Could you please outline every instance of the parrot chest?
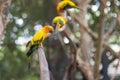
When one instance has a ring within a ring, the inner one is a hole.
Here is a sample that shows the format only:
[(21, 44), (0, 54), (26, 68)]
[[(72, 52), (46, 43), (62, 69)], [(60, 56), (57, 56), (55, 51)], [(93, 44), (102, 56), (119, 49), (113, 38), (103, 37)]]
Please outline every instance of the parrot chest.
[(45, 37), (45, 34), (43, 33), (38, 33), (40, 34), (36, 34), (33, 38), (32, 41), (32, 45), (41, 44), (43, 41)]

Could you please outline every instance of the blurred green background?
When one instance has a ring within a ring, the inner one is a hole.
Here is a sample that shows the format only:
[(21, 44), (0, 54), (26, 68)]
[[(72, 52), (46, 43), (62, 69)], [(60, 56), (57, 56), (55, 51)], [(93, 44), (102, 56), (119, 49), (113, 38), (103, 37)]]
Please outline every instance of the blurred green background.
[[(30, 40), (32, 36), (38, 29), (47, 24), (51, 24), (51, 20), (57, 15), (58, 15), (56, 11), (56, 5), (54, 0), (11, 0), (10, 9), (9, 7), (10, 11), (9, 17), (10, 15), (10, 21), (8, 24), (3, 36), (3, 41), (1, 42), (0, 49), (0, 80), (39, 80), (39, 67), (38, 63), (37, 56), (35, 56), (33, 65), (31, 70), (28, 70), (28, 59), (26, 56), (27, 49), (25, 45)], [(50, 37), (52, 38), (47, 38), (43, 44), (46, 55), (48, 62), (50, 65), (50, 69), (53, 73), (53, 77), (54, 76), (56, 80), (62, 80), (63, 74), (64, 73), (69, 60), (68, 58), (69, 56), (70, 51), (69, 44), (68, 46), (69, 41), (67, 41), (66, 37), (63, 37), (66, 48), (63, 48), (59, 41), (57, 37)], [(99, 24), (98, 21), (98, 17), (100, 14), (99, 9), (99, 5), (100, 5), (98, 0), (94, 0), (89, 4), (88, 9), (87, 17), (88, 23), (91, 29), (97, 33)], [(116, 15), (113, 11), (109, 0), (107, 2), (106, 12), (105, 14), (106, 30), (109, 28), (111, 21), (111, 19), (115, 17)], [(74, 43), (75, 42), (77, 44), (79, 43), (80, 35), (79, 29), (80, 27), (77, 23), (76, 31), (71, 33), (71, 37)], [(118, 31), (114, 37), (113, 35), (109, 41), (110, 44), (118, 44), (119, 40), (120, 42), (120, 36)], [(73, 72), (73, 80), (80, 80), (82, 76), (82, 73), (76, 70), (76, 71)], [(71, 27), (72, 25), (70, 20), (68, 23), (68, 26), (69, 24), (71, 30), (73, 30), (73, 27)]]

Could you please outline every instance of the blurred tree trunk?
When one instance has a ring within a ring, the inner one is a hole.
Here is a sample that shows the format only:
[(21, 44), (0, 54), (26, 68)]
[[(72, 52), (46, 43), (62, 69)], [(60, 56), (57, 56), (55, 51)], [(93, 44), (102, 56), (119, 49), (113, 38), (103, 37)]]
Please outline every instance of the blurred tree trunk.
[[(90, 53), (91, 55), (90, 51), (90, 47), (92, 47), (87, 45), (90, 45), (90, 39), (87, 38), (90, 38), (86, 32), (83, 28), (80, 28), (81, 38), (80, 45), (81, 43), (80, 47), (81, 45), (80, 49), (81, 47), (81, 54), (79, 51), (78, 55), (82, 55), (82, 58), (84, 66), (81, 67), (82, 70), (80, 71), (83, 71), (84, 75), (86, 76), (87, 80), (94, 80), (92, 71), (91, 70), (89, 63), (90, 59)], [(86, 17), (87, 13), (87, 9), (88, 5), (91, 0), (77, 0), (79, 7), (83, 10), (79, 12), (79, 21), (80, 19), (81, 23), (85, 24), (83, 25), (87, 27), (88, 25)], [(78, 61), (78, 63), (80, 62), (82, 61)], [(81, 24), (80, 26), (82, 26)], [(80, 60), (79, 58), (78, 60)], [(79, 65), (80, 67), (80, 64)]]
[(0, 0), (0, 42), (2, 38), (2, 34), (4, 30), (5, 29), (9, 19), (8, 15), (9, 11), (8, 7), (9, 9), (9, 6), (10, 0)]
[[(90, 42), (89, 38), (88, 40), (89, 37), (85, 30), (81, 28), (80, 27), (81, 39), (81, 44), (82, 48), (81, 46), (82, 57), (84, 61), (89, 63), (90, 58), (89, 54), (90, 56), (90, 46), (88, 46)], [(83, 11), (80, 11), (79, 14), (79, 21), (80, 19), (82, 23), (86, 26), (88, 26), (87, 19), (86, 20), (87, 11), (87, 7), (90, 1), (91, 0), (80, 0), (82, 1), (77, 0), (80, 2), (78, 3), (80, 7)], [(81, 24), (80, 26), (82, 26)]]
[(100, 7), (100, 11), (99, 22), (99, 26), (98, 39), (96, 45), (95, 59), (94, 72), (94, 76), (95, 80), (98, 80), (100, 76), (100, 72), (99, 67), (101, 63), (101, 57), (103, 50), (103, 46), (102, 48), (103, 44), (104, 36), (103, 38), (104, 34), (104, 26), (105, 16), (104, 11), (106, 4), (106, 0), (101, 0), (100, 3), (101, 3)]

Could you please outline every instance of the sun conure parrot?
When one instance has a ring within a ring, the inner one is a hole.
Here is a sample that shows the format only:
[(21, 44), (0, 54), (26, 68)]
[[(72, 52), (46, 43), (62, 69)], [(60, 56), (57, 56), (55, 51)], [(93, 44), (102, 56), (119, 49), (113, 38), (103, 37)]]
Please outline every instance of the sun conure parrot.
[[(52, 26), (48, 25), (47, 25), (43, 27), (34, 34), (32, 38), (27, 44), (26, 46), (29, 47), (29, 50), (26, 55), (27, 55), (30, 61), (31, 62), (33, 54), (33, 52), (39, 47), (37, 46), (42, 46), (42, 43), (48, 33), (53, 31), (54, 29)], [(30, 66), (30, 62), (28, 66), (29, 68)]]
[(55, 30), (57, 30), (61, 28), (67, 23), (67, 19), (65, 17), (61, 16), (57, 16), (53, 18), (52, 22), (52, 26), (53, 26)]
[(70, 0), (64, 0), (60, 1), (57, 5), (57, 12), (59, 13), (63, 13), (64, 11), (64, 10), (72, 8), (76, 8), (79, 9), (79, 8), (75, 3)]

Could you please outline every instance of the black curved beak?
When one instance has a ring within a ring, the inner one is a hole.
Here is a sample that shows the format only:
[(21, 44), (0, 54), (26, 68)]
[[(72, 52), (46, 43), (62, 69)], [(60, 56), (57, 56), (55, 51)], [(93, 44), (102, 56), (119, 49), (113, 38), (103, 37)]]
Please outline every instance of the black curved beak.
[(51, 30), (50, 33), (53, 33), (54, 31), (55, 30)]

